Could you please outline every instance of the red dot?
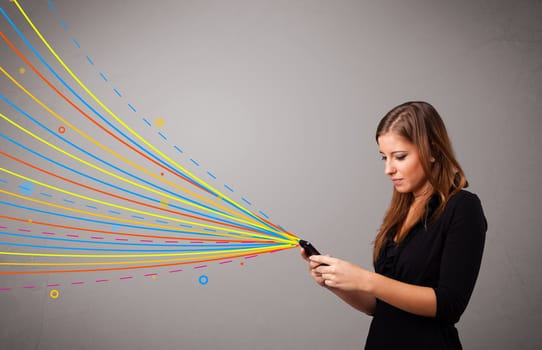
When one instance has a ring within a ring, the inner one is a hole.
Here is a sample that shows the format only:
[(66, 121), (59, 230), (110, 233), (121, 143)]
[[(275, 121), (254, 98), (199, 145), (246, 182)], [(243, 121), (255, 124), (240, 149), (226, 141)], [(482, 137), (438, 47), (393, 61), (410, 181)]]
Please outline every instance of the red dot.
[(58, 129), (58, 132), (61, 134), (65, 133), (66, 129), (64, 126), (60, 126)]

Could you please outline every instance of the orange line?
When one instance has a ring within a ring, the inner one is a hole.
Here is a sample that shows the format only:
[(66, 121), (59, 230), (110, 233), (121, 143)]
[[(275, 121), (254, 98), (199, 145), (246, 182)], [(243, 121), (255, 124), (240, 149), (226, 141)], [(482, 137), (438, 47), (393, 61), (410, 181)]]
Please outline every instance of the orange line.
[[(108, 268), (94, 269), (86, 269), (76, 270), (72, 269), (66, 270), (56, 270), (22, 271), (0, 271), (0, 275), (34, 274), (64, 273), (90, 272), (111, 271), (116, 271), (137, 269), (154, 268), (158, 267), (175, 266), (190, 264), (209, 262), (227, 259), (232, 259), (241, 257), (254, 255), (254, 253), (250, 252), (252, 253), (216, 258), (208, 259), (186, 262), (174, 263), (166, 264), (146, 265), (127, 267)], [(287, 249), (294, 248), (295, 247), (283, 248), (263, 252), (268, 253), (276, 252)]]
[(112, 235), (136, 237), (144, 238), (167, 239), (187, 241), (195, 241), (218, 242), (248, 243), (253, 243), (270, 242), (265, 240), (260, 240), (256, 239), (250, 240), (221, 239), (216, 239), (193, 237), (164, 236), (150, 235), (132, 233), (118, 232), (103, 230), (86, 228), (63, 225), (56, 224), (38, 221), (19, 218), (8, 216), (0, 215), (0, 219), (6, 219), (16, 221), (45, 226), (58, 228), (63, 229), (68, 229), (72, 230), (106, 234)]
[(46, 174), (81, 187), (106, 195), (119, 199), (143, 206), (190, 218), (203, 221), (243, 230), (248, 232), (261, 233), (261, 232), (249, 229), (231, 224), (224, 223), (215, 220), (203, 218), (193, 215), (183, 213), (149, 204), (141, 202), (128, 198), (124, 197), (89, 186), (64, 177), (41, 168), (31, 164), (21, 159), (15, 157), (0, 150), (0, 155), (3, 155), (13, 160), (23, 164), (29, 167), (42, 172)]

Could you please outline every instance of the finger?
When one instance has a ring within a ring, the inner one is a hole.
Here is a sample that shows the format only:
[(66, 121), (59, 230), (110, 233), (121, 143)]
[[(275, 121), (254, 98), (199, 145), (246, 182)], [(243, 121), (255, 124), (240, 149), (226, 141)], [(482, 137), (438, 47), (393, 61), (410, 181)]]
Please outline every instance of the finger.
[(319, 264), (319, 265), (323, 264), (328, 265), (330, 265), (336, 261), (336, 259), (328, 255), (313, 255), (309, 257), (310, 260)]
[(308, 256), (307, 256), (305, 251), (302, 247), (300, 250), (302, 258), (307, 261), (310, 261)]

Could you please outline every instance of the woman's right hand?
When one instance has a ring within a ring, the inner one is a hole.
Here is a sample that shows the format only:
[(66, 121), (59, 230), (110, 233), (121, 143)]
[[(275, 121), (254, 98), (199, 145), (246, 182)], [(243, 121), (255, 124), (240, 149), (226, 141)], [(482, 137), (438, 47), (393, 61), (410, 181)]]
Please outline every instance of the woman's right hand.
[(302, 258), (306, 260), (308, 263), (309, 270), (313, 279), (315, 280), (315, 282), (321, 286), (325, 286), (324, 280), (321, 274), (315, 271), (315, 268), (320, 265), (319, 264), (310, 260), (308, 256), (306, 255), (305, 251), (302, 247), (300, 250)]

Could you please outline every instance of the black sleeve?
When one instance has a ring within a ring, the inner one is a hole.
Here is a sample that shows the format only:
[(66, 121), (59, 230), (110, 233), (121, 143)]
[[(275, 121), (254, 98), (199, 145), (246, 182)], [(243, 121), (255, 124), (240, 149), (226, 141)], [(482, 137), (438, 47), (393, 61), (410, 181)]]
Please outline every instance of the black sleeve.
[(451, 217), (449, 229), (446, 233), (440, 269), (440, 277), (438, 285), (435, 289), (437, 304), (436, 318), (447, 323), (454, 323), (458, 322), (467, 305), (473, 290), (479, 271), (484, 247), (487, 224), (479, 198), (474, 194), (466, 192), (455, 195), (460, 198), (452, 198), (448, 204), (453, 201)]

